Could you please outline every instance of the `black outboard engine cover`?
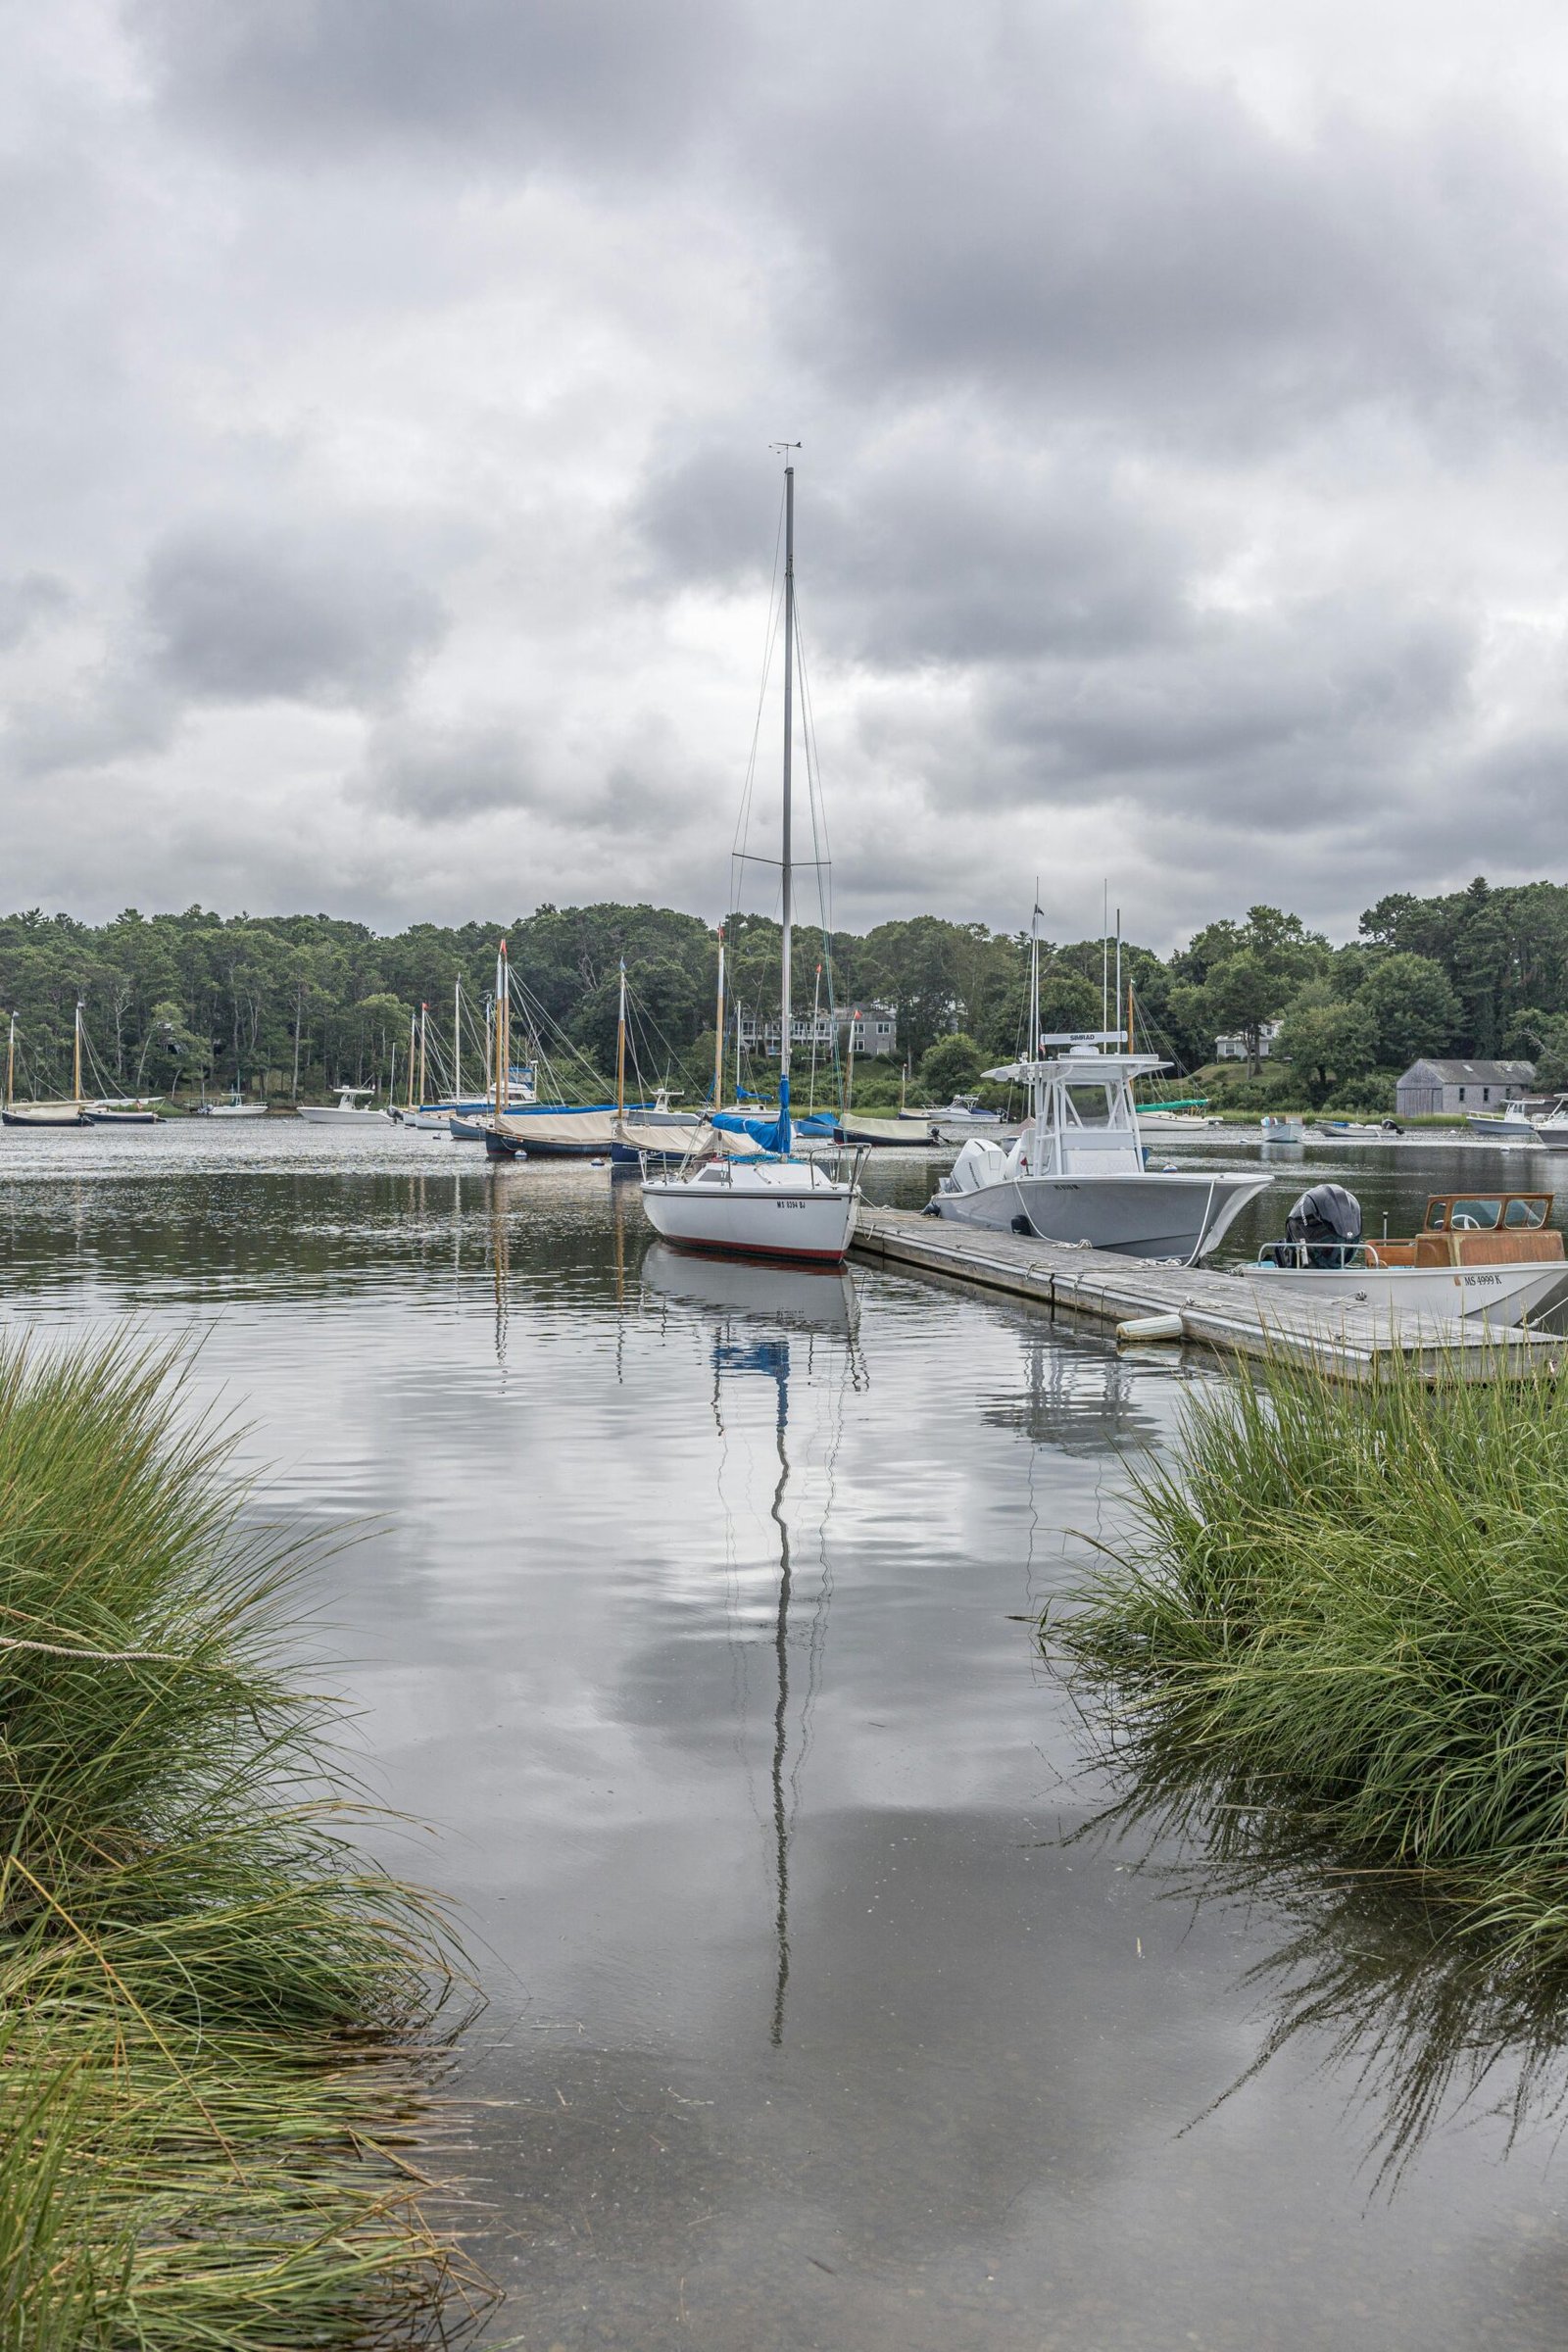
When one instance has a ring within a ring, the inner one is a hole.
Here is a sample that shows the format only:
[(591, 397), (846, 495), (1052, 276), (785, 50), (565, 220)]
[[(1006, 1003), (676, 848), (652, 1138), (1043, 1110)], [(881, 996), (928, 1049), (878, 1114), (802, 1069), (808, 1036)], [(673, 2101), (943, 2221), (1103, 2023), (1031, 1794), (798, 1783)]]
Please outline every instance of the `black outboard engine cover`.
[(1358, 1200), (1345, 1188), (1334, 1183), (1314, 1186), (1298, 1199), (1286, 1221), (1287, 1244), (1305, 1247), (1306, 1263), (1320, 1268), (1343, 1265), (1348, 1250), (1361, 1242), (1362, 1218)]

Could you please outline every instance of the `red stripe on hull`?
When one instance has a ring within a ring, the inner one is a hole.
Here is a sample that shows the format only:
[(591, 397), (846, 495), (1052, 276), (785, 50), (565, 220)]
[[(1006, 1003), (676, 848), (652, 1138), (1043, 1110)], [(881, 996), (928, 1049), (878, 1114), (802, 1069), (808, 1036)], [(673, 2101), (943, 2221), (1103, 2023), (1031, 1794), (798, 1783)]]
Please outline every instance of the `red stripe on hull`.
[(656, 1236), (669, 1247), (701, 1254), (801, 1264), (841, 1265), (846, 1261), (848, 1250), (824, 1251), (778, 1250), (740, 1244), (712, 1243), (682, 1239), (669, 1235)]

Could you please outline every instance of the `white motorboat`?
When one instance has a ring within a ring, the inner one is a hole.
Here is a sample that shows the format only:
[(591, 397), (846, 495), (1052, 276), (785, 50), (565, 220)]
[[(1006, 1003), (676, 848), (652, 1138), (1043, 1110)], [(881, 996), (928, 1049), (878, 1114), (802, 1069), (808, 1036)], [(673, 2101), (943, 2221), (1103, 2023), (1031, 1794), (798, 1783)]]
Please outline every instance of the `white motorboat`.
[(1477, 1140), (1509, 1145), (1534, 1145), (1538, 1140), (1535, 1122), (1524, 1109), (1515, 1104), (1496, 1112), (1466, 1112), (1466, 1124)]
[(204, 1099), (192, 1107), (192, 1115), (213, 1118), (255, 1118), (268, 1116), (268, 1105), (265, 1102), (259, 1102), (243, 1100), (236, 1090), (227, 1102), (211, 1102)]
[(663, 1176), (645, 1173), (640, 1191), (649, 1220), (662, 1238), (686, 1249), (738, 1252), (767, 1258), (836, 1264), (846, 1256), (860, 1194), (854, 1169), (847, 1181), (815, 1160), (791, 1157), (790, 1065), (793, 913), (791, 845), (794, 671), (795, 667), (794, 466), (786, 464), (782, 775), (780, 1073), (777, 1121), (740, 1118), (715, 1110), (711, 1124), (716, 1131), (747, 1134), (768, 1156), (744, 1162), (688, 1159), (679, 1171)]
[(1006, 1122), (1001, 1114), (980, 1104), (975, 1097), (958, 1097), (945, 1108), (932, 1112), (929, 1117), (929, 1137), (935, 1143), (961, 1146), (977, 1134), (988, 1142), (1014, 1141), (1020, 1131), (1020, 1122)]
[(375, 1088), (343, 1086), (337, 1089), (338, 1101), (334, 1105), (296, 1105), (297, 1115), (310, 1123), (352, 1126), (363, 1129), (388, 1123), (390, 1114), (382, 1108), (361, 1103), (358, 1098), (374, 1094)]
[[(989, 1078), (1028, 1087), (1032, 1117), (1012, 1148), (976, 1137), (967, 1142), (929, 1206), (944, 1219), (1152, 1258), (1193, 1262), (1211, 1251), (1242, 1208), (1273, 1181), (1271, 1174), (1149, 1168), (1132, 1082), (1170, 1065), (1156, 1055), (1106, 1050), (1120, 1044), (1120, 1033), (1041, 1036), (1039, 1045), (1060, 1049), (1053, 1055), (986, 1073)], [(1101, 1115), (1085, 1116), (1084, 1098)], [(1036, 998), (1031, 978), (1031, 1027)]]
[(1298, 1114), (1263, 1114), (1259, 1122), (1264, 1144), (1277, 1143), (1300, 1144), (1304, 1141), (1305, 1129), (1303, 1118)]
[(1568, 1270), (1562, 1234), (1549, 1226), (1553, 1195), (1513, 1193), (1446, 1195), (1429, 1198), (1423, 1227), (1409, 1240), (1365, 1241), (1356, 1198), (1338, 1185), (1321, 1185), (1300, 1197), (1290, 1213), (1284, 1241), (1264, 1246), (1258, 1260), (1242, 1269), (1262, 1298), (1372, 1308), (1401, 1326), (1442, 1325), (1460, 1321), (1507, 1329), (1539, 1316), (1568, 1293)]

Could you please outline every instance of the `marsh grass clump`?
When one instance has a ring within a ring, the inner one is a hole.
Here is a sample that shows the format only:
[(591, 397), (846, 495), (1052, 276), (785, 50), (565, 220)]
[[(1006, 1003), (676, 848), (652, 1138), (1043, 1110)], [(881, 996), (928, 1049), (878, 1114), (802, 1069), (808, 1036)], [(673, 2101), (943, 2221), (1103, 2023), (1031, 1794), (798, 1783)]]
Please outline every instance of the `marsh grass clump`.
[(425, 2224), (416, 2151), (440, 2135), (441, 2005), (456, 1981), (443, 1923), (424, 1898), (357, 1858), (322, 1755), (331, 1707), (293, 1689), (282, 1664), (288, 1602), (305, 1561), (296, 1545), (246, 1531), (223, 1442), (184, 1412), (178, 1360), (122, 1345), (43, 1352), (0, 1343), (0, 2352), (407, 2344), (442, 2327), (469, 2282), (454, 2246)]
[(1568, 1957), (1568, 1388), (1546, 1367), (1477, 1384), (1453, 1372), (1427, 1382), (1396, 1354), (1385, 1382), (1356, 1387), (1290, 1363), (1196, 1393), (1185, 1404), (1171, 1456), (1133, 1469), (1129, 1526), (1042, 1633), (1111, 1704), (1100, 1712), (1116, 1757), (1150, 1788), (1204, 1779), (1211, 1808), (1253, 1820), (1288, 1808), (1293, 1834), (1324, 1838), (1348, 1864), (1401, 1877), (1455, 1925), (1483, 1932), (1509, 1954), (1544, 1964)]

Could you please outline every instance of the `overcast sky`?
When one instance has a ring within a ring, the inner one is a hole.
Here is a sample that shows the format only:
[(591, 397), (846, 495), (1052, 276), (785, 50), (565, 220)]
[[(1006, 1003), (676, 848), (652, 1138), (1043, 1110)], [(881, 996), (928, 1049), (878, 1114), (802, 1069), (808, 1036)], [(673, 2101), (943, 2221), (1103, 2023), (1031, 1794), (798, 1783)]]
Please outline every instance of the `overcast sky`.
[[(1564, 872), (1568, 638), (1568, 24), (1559, 7), (1446, 0), (954, 0), (767, 7), (725, 0), (5, 0), (1, 590), (6, 906), (328, 908), (386, 925), (613, 896), (719, 913), (757, 705), (778, 509), (777, 438), (799, 439), (799, 583), (842, 922), (922, 911), (1026, 924), (1035, 871), (1056, 936), (1097, 930), (1103, 875), (1132, 934), (1158, 945), (1264, 896), (1344, 934), (1382, 893)], [(757, 821), (773, 824), (777, 718), (764, 717)]]

